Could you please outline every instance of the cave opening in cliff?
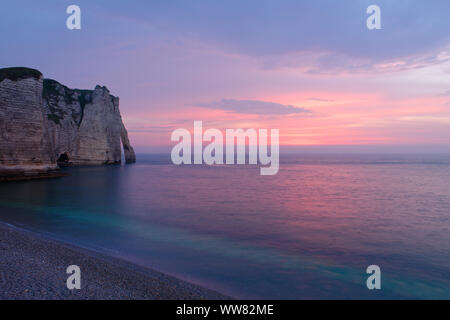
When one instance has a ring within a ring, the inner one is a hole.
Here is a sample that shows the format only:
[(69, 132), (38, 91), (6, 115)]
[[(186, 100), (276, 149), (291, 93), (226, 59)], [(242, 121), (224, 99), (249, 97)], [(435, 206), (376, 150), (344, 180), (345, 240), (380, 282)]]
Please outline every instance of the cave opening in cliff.
[(66, 167), (70, 165), (69, 158), (69, 156), (67, 152), (65, 152), (60, 155), (57, 161), (57, 164), (61, 167)]

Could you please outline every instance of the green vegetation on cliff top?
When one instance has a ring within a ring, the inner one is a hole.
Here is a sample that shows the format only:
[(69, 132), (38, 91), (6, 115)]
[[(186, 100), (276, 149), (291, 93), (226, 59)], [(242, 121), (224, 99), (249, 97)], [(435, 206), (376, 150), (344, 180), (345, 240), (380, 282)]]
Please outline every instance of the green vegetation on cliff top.
[[(80, 127), (84, 115), (84, 111), (86, 104), (92, 103), (92, 98), (93, 90), (89, 90), (71, 89), (65, 86), (54, 80), (50, 79), (43, 79), (43, 96), (48, 102), (53, 98), (63, 95), (66, 104), (70, 105), (77, 101), (80, 104), (81, 114), (79, 121), (76, 121), (76, 116), (72, 114), (73, 119)], [(52, 113), (47, 115), (49, 120), (51, 120), (57, 124), (59, 124), (62, 117), (54, 112), (58, 110), (54, 110), (50, 109)], [(74, 97), (78, 96), (78, 98)]]
[[(81, 117), (77, 124), (80, 125), (83, 117), (86, 104), (92, 103), (92, 98), (93, 90), (89, 90), (71, 89), (64, 85), (63, 85), (56, 81), (51, 79), (43, 79), (43, 97), (49, 101), (51, 98), (55, 98), (61, 94), (63, 95), (65, 102), (69, 105), (77, 101), (80, 105)], [(10, 67), (8, 68), (0, 68), (0, 82), (6, 79), (13, 81), (30, 78), (40, 79), (43, 76), (41, 72), (35, 69), (23, 67)], [(51, 113), (47, 115), (49, 120), (51, 120), (57, 124), (59, 124), (63, 116), (57, 112), (56, 108), (50, 108)], [(115, 96), (110, 95), (112, 102)], [(74, 121), (76, 117), (73, 114)]]
[(4, 79), (8, 79), (12, 81), (16, 81), (22, 79), (30, 78), (32, 77), (38, 80), (41, 76), (42, 78), (42, 74), (39, 70), (23, 67), (12, 67), (8, 68), (1, 68), (0, 71), (0, 82), (4, 80)]

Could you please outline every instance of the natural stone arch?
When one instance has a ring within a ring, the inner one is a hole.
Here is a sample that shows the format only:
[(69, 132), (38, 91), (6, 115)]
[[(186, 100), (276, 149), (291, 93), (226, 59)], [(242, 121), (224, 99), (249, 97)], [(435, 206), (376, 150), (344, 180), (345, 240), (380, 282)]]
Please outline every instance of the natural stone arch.
[(70, 156), (68, 152), (64, 152), (63, 154), (62, 152), (57, 160), (57, 162), (58, 166), (62, 167), (66, 167), (70, 165)]

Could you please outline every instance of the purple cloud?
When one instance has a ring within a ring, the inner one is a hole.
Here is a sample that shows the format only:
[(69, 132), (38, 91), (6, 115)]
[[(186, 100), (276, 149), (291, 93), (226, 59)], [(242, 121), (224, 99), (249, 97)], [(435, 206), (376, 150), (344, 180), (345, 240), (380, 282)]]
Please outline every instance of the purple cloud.
[(213, 109), (223, 110), (227, 111), (231, 111), (235, 113), (246, 114), (269, 115), (282, 115), (300, 113), (310, 113), (311, 111), (301, 107), (297, 107), (290, 105), (285, 105), (277, 103), (264, 101), (252, 100), (241, 100), (227, 99), (223, 99), (216, 102), (197, 104), (196, 106)]

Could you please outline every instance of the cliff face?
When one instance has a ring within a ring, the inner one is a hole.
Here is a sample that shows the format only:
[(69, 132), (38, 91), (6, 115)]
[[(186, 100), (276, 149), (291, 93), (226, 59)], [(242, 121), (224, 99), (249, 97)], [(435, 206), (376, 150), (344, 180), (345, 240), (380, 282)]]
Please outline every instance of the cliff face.
[(0, 76), (0, 120), (0, 175), (13, 175), (22, 172), (35, 173), (41, 171), (47, 171), (52, 169), (56, 169), (56, 164), (52, 156), (51, 148), (48, 137), (47, 119), (44, 119), (42, 97), (43, 82), (41, 73), (27, 73), (18, 78), (8, 74), (8, 77)]
[(45, 111), (48, 121), (50, 141), (55, 155), (61, 165), (92, 165), (121, 163), (121, 137), (124, 146), (126, 163), (135, 162), (134, 152), (127, 138), (127, 133), (122, 121), (119, 109), (119, 98), (112, 96), (106, 87), (97, 86), (94, 90), (86, 90), (70, 89), (53, 80), (44, 79), (43, 99)]
[(125, 158), (127, 163), (135, 162), (135, 154), (129, 142), (127, 132), (121, 118), (119, 107), (119, 98), (112, 96), (106, 87), (97, 86), (94, 90), (85, 90), (71, 89), (53, 80), (43, 79), (39, 71), (25, 68), (0, 69), (0, 175), (10, 172), (46, 171), (57, 168), (57, 163), (61, 166), (70, 165), (89, 165), (116, 164), (121, 162), (121, 140), (124, 146)]

